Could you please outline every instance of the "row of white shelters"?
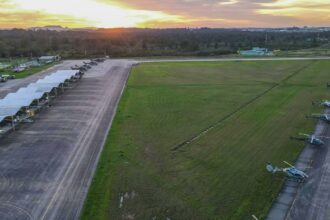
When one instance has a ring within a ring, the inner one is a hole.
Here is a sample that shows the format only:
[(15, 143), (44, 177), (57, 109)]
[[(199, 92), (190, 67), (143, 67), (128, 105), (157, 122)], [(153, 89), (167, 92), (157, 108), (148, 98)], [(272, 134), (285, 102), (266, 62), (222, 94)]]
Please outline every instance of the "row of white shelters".
[(34, 110), (49, 102), (49, 96), (51, 92), (57, 93), (56, 89), (64, 89), (65, 85), (83, 76), (79, 70), (62, 70), (53, 73), (38, 81), (34, 83), (29, 84), (27, 87), (21, 88), (16, 92), (7, 94), (7, 96), (0, 100), (0, 125), (5, 125), (10, 123), (13, 128), (16, 122), (17, 123), (32, 116), (30, 113)]

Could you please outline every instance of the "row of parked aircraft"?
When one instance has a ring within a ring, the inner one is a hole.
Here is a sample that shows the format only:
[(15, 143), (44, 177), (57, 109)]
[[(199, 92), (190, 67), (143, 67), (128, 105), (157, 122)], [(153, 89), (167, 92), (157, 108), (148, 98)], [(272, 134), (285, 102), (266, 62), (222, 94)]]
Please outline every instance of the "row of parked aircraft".
[[(270, 163), (267, 163), (266, 167), (267, 171), (271, 172), (272, 173), (282, 172), (286, 174), (288, 178), (293, 180), (296, 181), (301, 182), (305, 181), (308, 177), (308, 175), (304, 172), (296, 168), (296, 167), (285, 161), (283, 162), (288, 165), (290, 166), (285, 168), (280, 168), (275, 166)], [(327, 137), (317, 136), (313, 134), (304, 134), (300, 133), (299, 136), (291, 136), (290, 138), (294, 140), (299, 140), (304, 141), (309, 144), (316, 146), (321, 146), (325, 144), (325, 142), (321, 139), (324, 138), (329, 138)], [(323, 121), (327, 123), (330, 123), (330, 115), (326, 114), (312, 114), (305, 117), (310, 118), (314, 118)], [(325, 108), (330, 108), (330, 100), (326, 100), (319, 103), (313, 103), (313, 105), (318, 105)], [(330, 83), (326, 86), (330, 87)]]
[(76, 65), (70, 68), (73, 70), (79, 70), (85, 72), (89, 69), (91, 69), (93, 65), (94, 66), (99, 65), (97, 64), (103, 62), (107, 59), (103, 58), (95, 58), (97, 59), (92, 59), (88, 62), (83, 62), (84, 64), (80, 66)]

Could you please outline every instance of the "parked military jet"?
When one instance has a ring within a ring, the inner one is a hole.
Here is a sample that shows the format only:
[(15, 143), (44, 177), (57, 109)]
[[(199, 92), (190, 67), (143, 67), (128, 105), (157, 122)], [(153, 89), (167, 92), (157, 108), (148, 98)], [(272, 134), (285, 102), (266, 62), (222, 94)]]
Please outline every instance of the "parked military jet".
[(107, 59), (103, 58), (97, 58), (92, 60), (93, 61), (99, 62), (103, 62)]
[(86, 65), (95, 66), (99, 64), (95, 61), (91, 60), (90, 62), (82, 62)]
[(73, 66), (70, 68), (73, 70), (79, 70), (81, 68), (77, 65)]
[(296, 168), (292, 165), (289, 163), (285, 161), (282, 161), (286, 164), (290, 166), (291, 167), (283, 168), (279, 168), (275, 166), (274, 167), (271, 163), (267, 163), (266, 168), (268, 172), (273, 173), (280, 172), (284, 172), (287, 176), (287, 177), (296, 181), (302, 182), (308, 178), (308, 175), (304, 172)]
[(91, 65), (87, 64), (85, 64), (82, 66), (88, 69), (91, 69)]
[(76, 65), (70, 68), (73, 70), (78, 70), (83, 71), (87, 71), (87, 68), (83, 66), (81, 66)]
[(319, 146), (324, 145), (324, 141), (320, 139), (318, 139), (320, 138), (314, 135), (315, 134), (310, 135), (306, 134), (299, 134), (299, 137), (297, 137), (291, 136), (290, 138), (292, 139), (305, 141), (305, 142), (310, 144)]
[(305, 116), (308, 118), (313, 118), (322, 120), (328, 123), (330, 123), (330, 115), (326, 114), (313, 114), (309, 116)]
[(90, 65), (97, 65), (99, 64), (95, 61), (91, 60), (90, 63)]

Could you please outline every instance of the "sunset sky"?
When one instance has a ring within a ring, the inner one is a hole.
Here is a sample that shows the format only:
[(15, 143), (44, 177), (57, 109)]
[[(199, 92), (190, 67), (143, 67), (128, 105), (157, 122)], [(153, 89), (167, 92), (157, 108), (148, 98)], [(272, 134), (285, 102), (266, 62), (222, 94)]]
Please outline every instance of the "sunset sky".
[(16, 27), (20, 28), (50, 25), (61, 25), (65, 27), (103, 27), (107, 28), (118, 27), (145, 27), (156, 28), (179, 27), (276, 27), (299, 26), (330, 26), (330, 0), (163, 0), (48, 0), (0, 0), (0, 28), (9, 28)]

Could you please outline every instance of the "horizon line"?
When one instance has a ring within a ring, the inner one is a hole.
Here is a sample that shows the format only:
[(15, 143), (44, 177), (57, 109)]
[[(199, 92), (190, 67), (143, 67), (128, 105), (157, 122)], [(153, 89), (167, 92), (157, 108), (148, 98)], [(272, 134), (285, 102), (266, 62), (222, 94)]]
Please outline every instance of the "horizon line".
[(158, 27), (160, 28), (154, 27), (64, 27), (60, 25), (44, 25), (46, 26), (42, 26), (20, 27), (13, 27), (1, 28), (0, 26), (0, 30), (11, 30), (15, 29), (26, 30), (40, 28), (59, 28), (71, 30), (80, 29), (100, 30), (111, 29), (165, 29), (216, 29), (282, 29), (297, 28), (301, 29), (322, 28), (330, 28), (330, 26), (284, 26), (272, 27), (268, 26), (260, 27), (252, 27), (254, 26), (248, 27), (211, 27), (207, 26), (193, 27)]

